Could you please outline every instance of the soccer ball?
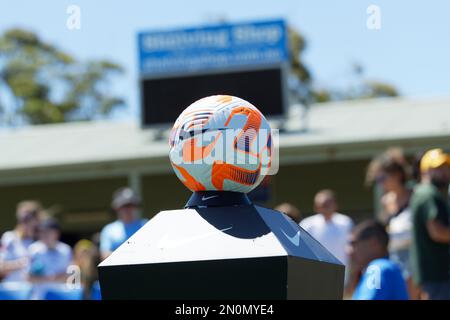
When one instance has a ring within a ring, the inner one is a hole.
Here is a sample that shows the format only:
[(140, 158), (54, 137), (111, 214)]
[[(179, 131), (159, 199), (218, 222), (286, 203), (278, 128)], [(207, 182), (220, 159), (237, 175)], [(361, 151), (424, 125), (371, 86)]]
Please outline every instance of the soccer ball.
[(240, 98), (226, 95), (215, 95), (198, 100), (183, 111), (176, 121), (170, 135), (170, 158), (172, 166), (178, 178), (192, 191), (229, 191), (247, 193), (256, 187), (268, 173), (271, 165), (272, 157), (272, 137), (269, 123), (257, 108), (248, 102)]

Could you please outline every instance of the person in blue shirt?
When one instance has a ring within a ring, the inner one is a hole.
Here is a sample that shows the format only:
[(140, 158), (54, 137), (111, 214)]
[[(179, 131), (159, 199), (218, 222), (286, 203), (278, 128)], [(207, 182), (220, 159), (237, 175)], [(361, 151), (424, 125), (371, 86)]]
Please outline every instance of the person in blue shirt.
[(47, 218), (42, 220), (39, 226), (39, 240), (30, 245), (28, 249), (30, 258), (30, 267), (28, 280), (33, 283), (33, 290), (32, 299), (42, 300), (46, 298), (48, 291), (62, 284), (65, 284), (69, 276), (68, 268), (72, 263), (72, 250), (70, 246), (60, 241), (61, 229), (60, 225), (56, 219), (52, 218)]
[(389, 259), (388, 254), (388, 249), (389, 237), (383, 225), (374, 220), (366, 220), (357, 225), (352, 232), (350, 242), (349, 250), (350, 264), (353, 271), (357, 270), (359, 277), (353, 292), (352, 299), (357, 300), (408, 300), (408, 295), (406, 285), (399, 266)]
[(106, 225), (102, 230), (100, 236), (100, 252), (102, 260), (106, 258), (123, 243), (128, 239), (148, 221), (140, 218), (140, 199), (131, 188), (125, 187), (126, 188), (121, 188), (114, 193), (112, 203), (112, 208), (117, 214), (118, 220)]

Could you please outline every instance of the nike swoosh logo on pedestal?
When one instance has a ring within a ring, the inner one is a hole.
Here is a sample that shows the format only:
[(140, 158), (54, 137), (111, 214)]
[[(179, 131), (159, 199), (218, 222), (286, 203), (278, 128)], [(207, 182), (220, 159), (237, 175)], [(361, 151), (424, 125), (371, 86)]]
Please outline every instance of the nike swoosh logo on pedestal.
[(202, 198), (202, 201), (204, 201), (220, 196), (218, 195), (215, 195), (207, 197), (203, 196)]
[(283, 233), (290, 242), (296, 246), (298, 246), (300, 242), (300, 231), (297, 231), (297, 232), (294, 236), (290, 236), (285, 233), (283, 229), (282, 231)]

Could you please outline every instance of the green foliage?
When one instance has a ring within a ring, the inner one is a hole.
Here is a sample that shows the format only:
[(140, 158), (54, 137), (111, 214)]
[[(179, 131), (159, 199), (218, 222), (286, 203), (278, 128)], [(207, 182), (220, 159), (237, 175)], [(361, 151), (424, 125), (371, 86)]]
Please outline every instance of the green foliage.
[(112, 76), (122, 74), (123, 70), (120, 66), (109, 61), (100, 60), (83, 62), (77, 61), (74, 57), (39, 38), (35, 33), (21, 29), (10, 29), (0, 36), (0, 92), (8, 92), (12, 99), (12, 105), (0, 106), (0, 117), (7, 109), (10, 113), (9, 124), (19, 123), (21, 120), (31, 124), (55, 123), (79, 120), (89, 120), (110, 114), (113, 109), (124, 105), (123, 99), (110, 94), (108, 87), (109, 81)]
[(302, 59), (302, 53), (306, 46), (306, 42), (302, 35), (289, 26), (288, 30), (288, 34), (290, 61), (290, 77), (295, 80), (289, 87), (291, 95), (297, 101), (306, 105), (315, 102), (315, 94), (312, 88), (312, 78), (310, 72), (303, 62)]
[[(22, 29), (9, 29), (0, 36), (0, 125), (11, 125), (25, 123), (36, 124), (55, 123), (80, 120), (90, 120), (109, 115), (114, 109), (124, 106), (123, 99), (112, 94), (109, 85), (112, 77), (121, 75), (124, 71), (121, 66), (106, 60), (98, 60), (81, 62), (62, 50), (43, 40), (34, 32)], [(306, 41), (298, 32), (289, 27), (290, 59), (291, 77), (295, 77), (297, 81), (297, 87), (293, 91), (298, 100), (306, 104), (336, 100), (397, 96), (398, 92), (394, 87), (383, 82), (365, 81), (361, 79), (357, 87), (346, 90), (334, 90), (327, 88), (318, 90), (313, 87), (313, 80), (310, 72), (302, 60), (302, 53), (306, 46)], [(357, 72), (359, 77), (362, 73), (362, 68)], [(4, 99), (5, 95), (11, 99)]]
[(394, 97), (399, 96), (397, 89), (393, 86), (387, 83), (379, 81), (360, 80), (356, 87), (351, 88), (346, 90), (341, 90), (330, 93), (330, 100), (347, 100), (368, 99), (388, 97)]
[(387, 83), (383, 82), (371, 81), (367, 81), (366, 84), (366, 97), (368, 98), (381, 97), (394, 97), (399, 95), (397, 89), (393, 86)]
[(290, 48), (290, 60), (291, 74), (298, 79), (298, 85), (302, 88), (297, 88), (298, 96), (299, 101), (305, 104), (326, 102), (336, 100), (346, 100), (372, 98), (385, 97), (394, 97), (399, 95), (397, 89), (393, 86), (387, 83), (380, 81), (373, 81), (363, 80), (364, 68), (359, 65), (353, 66), (353, 72), (352, 77), (357, 77), (357, 81), (356, 85), (351, 87), (342, 89), (324, 88), (318, 89), (313, 86), (314, 82), (310, 72), (306, 66), (302, 63), (302, 53), (306, 47), (306, 42), (302, 35), (292, 28), (288, 28), (288, 32)]
[(332, 99), (331, 94), (329, 91), (323, 89), (321, 90), (316, 90), (312, 91), (312, 98), (314, 102), (319, 103), (327, 102), (331, 100)]
[(291, 72), (298, 78), (301, 83), (307, 84), (311, 81), (311, 77), (310, 73), (306, 67), (301, 60), (301, 55), (306, 46), (305, 39), (298, 32), (291, 28), (289, 28), (288, 33), (290, 49), (290, 58)]

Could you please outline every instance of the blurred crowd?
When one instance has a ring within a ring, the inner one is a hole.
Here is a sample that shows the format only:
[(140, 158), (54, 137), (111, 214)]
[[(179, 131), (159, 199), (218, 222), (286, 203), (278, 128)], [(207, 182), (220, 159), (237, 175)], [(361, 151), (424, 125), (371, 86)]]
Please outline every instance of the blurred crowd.
[[(388, 150), (371, 161), (367, 171), (367, 182), (381, 192), (378, 205), (379, 211), (372, 214), (373, 218), (356, 223), (348, 216), (338, 211), (338, 202), (335, 192), (329, 189), (320, 190), (313, 199), (315, 214), (303, 219), (299, 209), (288, 203), (281, 204), (275, 208), (288, 215), (339, 259), (346, 267), (344, 298), (361, 300), (382, 299), (450, 299), (450, 231), (449, 227), (450, 203), (449, 191), (450, 173), (450, 155), (439, 149), (429, 150), (412, 162), (408, 161), (400, 149), (393, 148)], [(1, 236), (0, 259), (0, 299), (101, 299), (96, 266), (145, 224), (146, 220), (141, 218), (139, 198), (132, 189), (125, 187), (114, 192), (111, 205), (118, 219), (104, 226), (98, 238), (80, 240), (72, 247), (60, 241), (61, 227), (55, 218), (45, 213), (38, 201), (24, 201), (17, 204), (16, 217), (17, 223), (14, 229), (6, 232)]]
[(450, 206), (450, 155), (439, 149), (429, 150), (409, 162), (400, 148), (391, 148), (371, 160), (367, 170), (367, 184), (374, 185), (381, 195), (375, 207), (381, 209), (373, 214), (373, 218), (362, 221), (355, 225), (351, 218), (337, 211), (338, 205), (335, 193), (331, 190), (322, 190), (317, 193), (314, 200), (314, 209), (318, 213), (302, 220), (300, 210), (287, 202), (275, 208), (285, 213), (298, 223), (341, 261), (346, 267), (345, 291), (344, 298), (359, 300), (404, 300), (408, 299), (435, 300), (450, 300), (450, 230), (449, 226)]
[(127, 186), (116, 191), (113, 196), (112, 207), (117, 215), (117, 220), (104, 226), (99, 236), (92, 239), (81, 239), (72, 247), (60, 241), (61, 229), (59, 222), (45, 212), (39, 202), (29, 200), (20, 202), (17, 206), (16, 215), (16, 225), (14, 229), (6, 232), (2, 235), (0, 245), (0, 299), (69, 300), (91, 299), (96, 300), (101, 299), (97, 270), (97, 265), (108, 256), (148, 221), (140, 218), (140, 201), (134, 191)]

